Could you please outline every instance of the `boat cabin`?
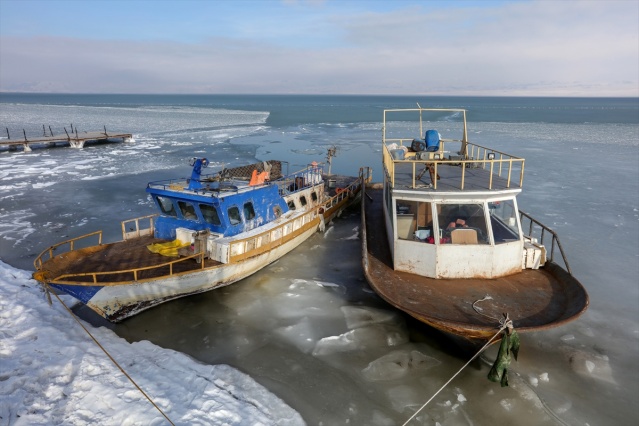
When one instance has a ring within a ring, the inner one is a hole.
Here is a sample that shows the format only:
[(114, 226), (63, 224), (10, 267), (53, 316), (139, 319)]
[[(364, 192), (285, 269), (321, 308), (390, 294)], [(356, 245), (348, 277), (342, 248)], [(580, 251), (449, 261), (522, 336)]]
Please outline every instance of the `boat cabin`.
[[(538, 267), (543, 264), (544, 248), (525, 237), (521, 227), (516, 197), (522, 191), (524, 160), (501, 152), (468, 142), (467, 137), (465, 110), (435, 109), (419, 109), (409, 110), (388, 110), (384, 111), (383, 150), (384, 182), (384, 209), (388, 239), (393, 259), (394, 269), (434, 278), (494, 278), (519, 272), (528, 264)], [(425, 124), (441, 128), (425, 128), (423, 117), (425, 113), (433, 114), (436, 119)], [(459, 131), (450, 130), (454, 121), (458, 123)], [(405, 118), (412, 117), (412, 128)]]
[(160, 213), (156, 220), (154, 233), (156, 238), (175, 239), (177, 228), (185, 228), (192, 231), (207, 231), (218, 237), (230, 237), (247, 232), (274, 221), (290, 211), (307, 209), (321, 202), (323, 195), (323, 190), (320, 165), (313, 165), (302, 171), (286, 176), (281, 176), (281, 162), (260, 163), (222, 171), (216, 174), (201, 175), (201, 169), (209, 164), (206, 159), (192, 159), (193, 171), (190, 179), (161, 181), (148, 183), (147, 191), (153, 199)]

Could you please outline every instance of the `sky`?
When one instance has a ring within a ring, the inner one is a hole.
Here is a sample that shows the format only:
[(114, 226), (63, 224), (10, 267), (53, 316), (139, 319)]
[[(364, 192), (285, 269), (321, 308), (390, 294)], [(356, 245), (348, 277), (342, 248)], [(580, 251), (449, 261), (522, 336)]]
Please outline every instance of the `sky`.
[(344, 94), (525, 96), (639, 96), (639, 0), (428, 1), (422, 0), (192, 0), (188, 1), (96, 0), (0, 0), (0, 92), (240, 94)]

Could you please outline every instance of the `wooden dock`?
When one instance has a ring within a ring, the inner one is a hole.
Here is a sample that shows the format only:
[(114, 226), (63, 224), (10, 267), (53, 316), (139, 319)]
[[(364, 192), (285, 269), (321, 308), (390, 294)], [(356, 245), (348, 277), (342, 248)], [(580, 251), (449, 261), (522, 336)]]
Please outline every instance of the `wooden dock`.
[(113, 139), (120, 139), (124, 142), (129, 142), (133, 140), (131, 133), (115, 132), (107, 132), (106, 129), (103, 131), (79, 132), (77, 130), (73, 133), (67, 133), (65, 129), (65, 135), (56, 135), (33, 137), (28, 137), (24, 133), (24, 137), (19, 139), (4, 139), (0, 140), (0, 150), (5, 149), (12, 151), (22, 147), (25, 152), (30, 152), (32, 148), (39, 147), (69, 146), (73, 148), (83, 148), (86, 142), (104, 142)]

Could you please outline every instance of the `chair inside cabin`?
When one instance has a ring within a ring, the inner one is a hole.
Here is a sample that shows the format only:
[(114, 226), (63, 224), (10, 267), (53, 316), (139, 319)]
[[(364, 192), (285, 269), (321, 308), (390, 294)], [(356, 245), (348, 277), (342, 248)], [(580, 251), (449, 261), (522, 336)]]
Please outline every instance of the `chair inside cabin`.
[(459, 228), (451, 231), (451, 244), (460, 244), (464, 245), (473, 244), (478, 244), (477, 230), (473, 229), (463, 228)]

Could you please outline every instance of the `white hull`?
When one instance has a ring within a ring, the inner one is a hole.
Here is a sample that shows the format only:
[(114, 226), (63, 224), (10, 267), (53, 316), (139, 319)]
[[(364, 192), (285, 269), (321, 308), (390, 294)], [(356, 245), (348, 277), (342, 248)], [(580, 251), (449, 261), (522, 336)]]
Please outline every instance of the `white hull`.
[(231, 284), (249, 276), (277, 260), (298, 246), (317, 231), (317, 227), (312, 227), (289, 241), (274, 249), (264, 253), (233, 264), (222, 264), (199, 271), (173, 275), (148, 281), (119, 285), (105, 286), (91, 298), (87, 305), (101, 315), (112, 320), (119, 321), (136, 314), (144, 310), (173, 299), (207, 291)]

